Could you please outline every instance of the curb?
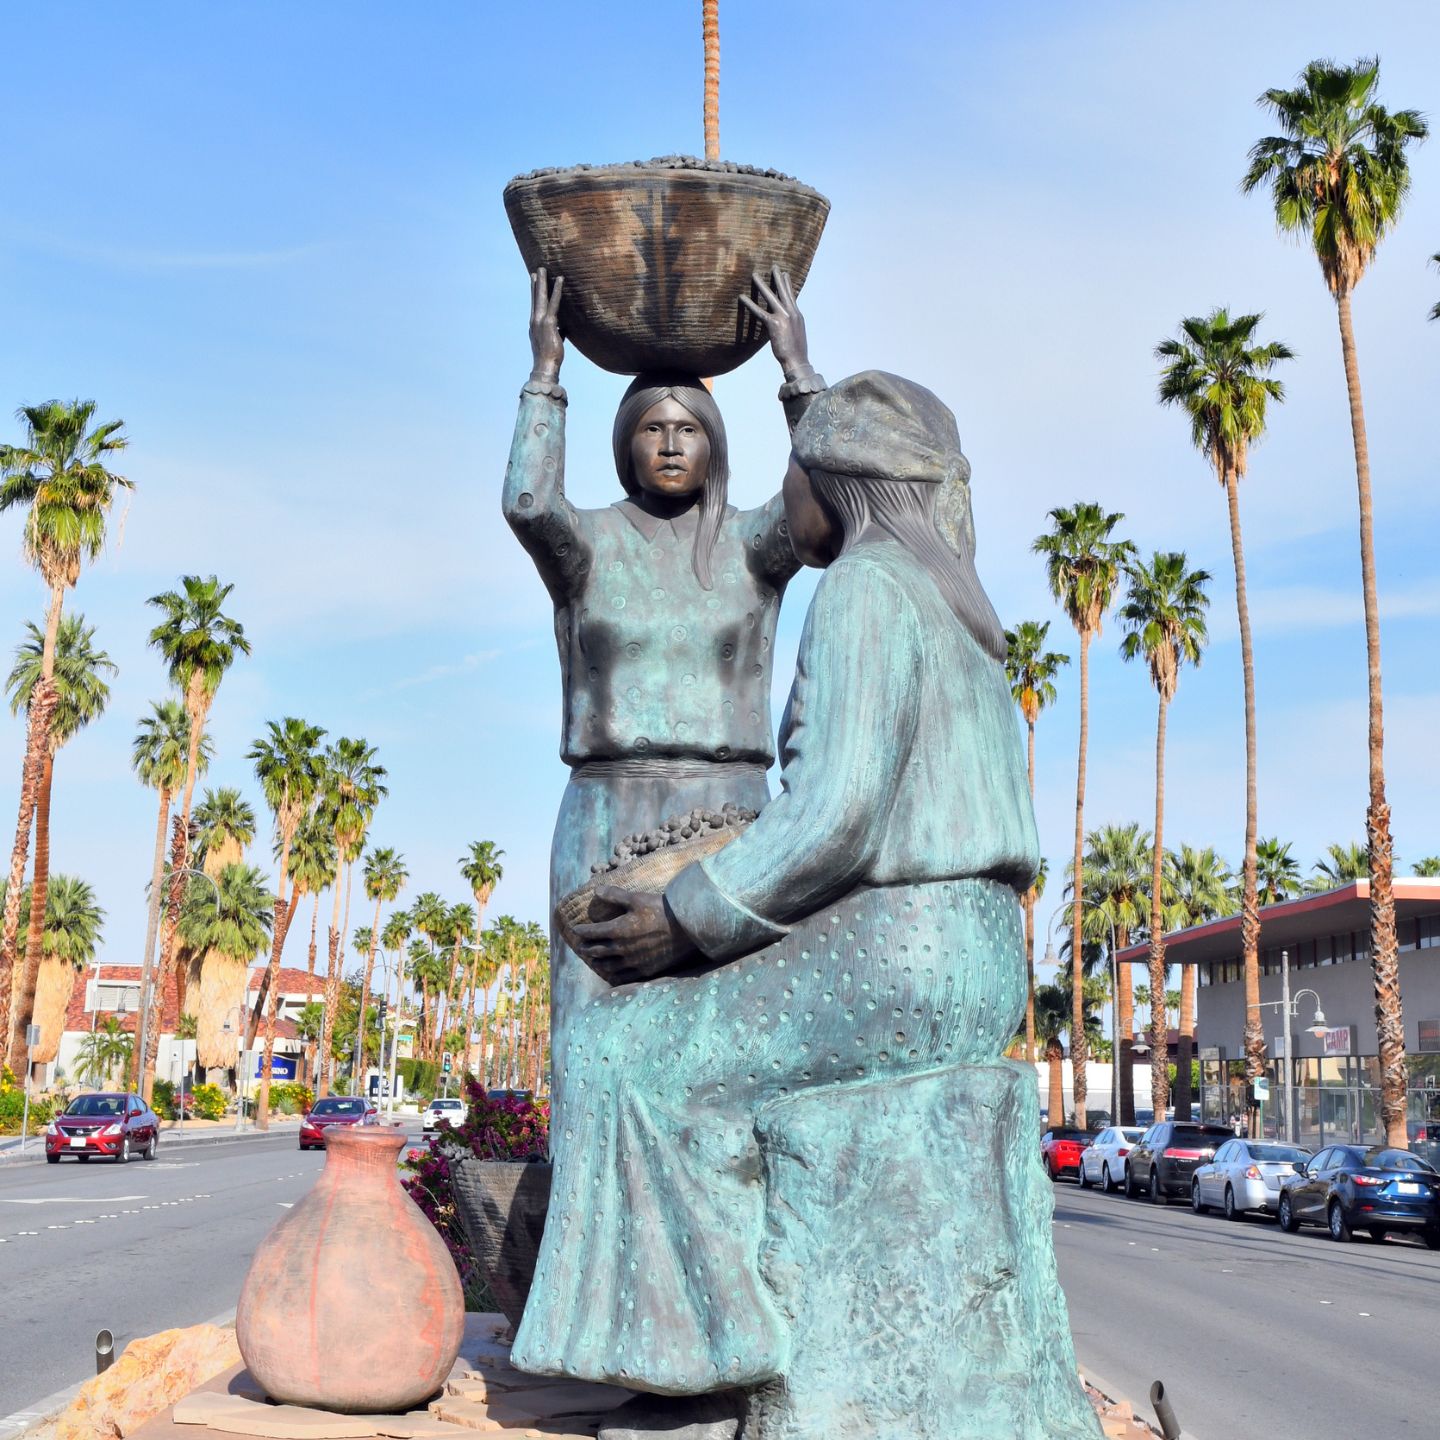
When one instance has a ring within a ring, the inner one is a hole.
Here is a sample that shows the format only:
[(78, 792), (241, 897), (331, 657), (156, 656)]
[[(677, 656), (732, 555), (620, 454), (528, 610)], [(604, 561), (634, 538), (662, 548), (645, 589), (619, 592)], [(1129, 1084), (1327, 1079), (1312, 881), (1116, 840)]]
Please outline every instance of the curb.
[[(1123, 1389), (1097, 1373), (1090, 1367), (1081, 1362), (1079, 1368), (1081, 1379), (1100, 1392), (1113, 1403), (1129, 1403), (1133, 1413), (1158, 1434), (1159, 1430), (1158, 1423), (1153, 1417), (1153, 1410), (1148, 1403), (1148, 1395), (1143, 1406), (1133, 1401)], [(1178, 1440), (1200, 1440), (1193, 1432), (1183, 1429)]]
[[(18, 1440), (27, 1433), (53, 1420), (68, 1407), (91, 1377), (83, 1380), (32, 1403), (28, 1408), (0, 1417), (0, 1440)], [(233, 1308), (201, 1323), (221, 1328), (233, 1328), (236, 1313)]]

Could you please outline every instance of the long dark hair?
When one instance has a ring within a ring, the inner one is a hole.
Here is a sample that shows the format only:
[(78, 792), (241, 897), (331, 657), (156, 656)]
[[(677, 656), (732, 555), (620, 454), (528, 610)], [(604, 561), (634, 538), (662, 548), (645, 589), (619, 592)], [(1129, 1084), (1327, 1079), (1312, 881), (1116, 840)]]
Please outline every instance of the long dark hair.
[(723, 418), (713, 398), (698, 377), (669, 373), (652, 373), (639, 375), (628, 388), (616, 413), (611, 442), (620, 485), (633, 497), (641, 490), (632, 473), (630, 448), (633, 432), (641, 417), (654, 405), (665, 399), (674, 399), (695, 417), (708, 438), (710, 453), (707, 474), (698, 503), (700, 512), (692, 550), (692, 569), (703, 590), (712, 588), (712, 556), (728, 503), (728, 448)]
[(969, 546), (957, 551), (946, 544), (936, 525), (935, 513), (940, 485), (929, 482), (844, 476), (814, 468), (808, 472), (818, 498), (842, 529), (841, 555), (851, 548), (871, 525), (903, 544), (925, 567), (951, 610), (984, 650), (997, 661), (1004, 661), (1007, 649), (1003, 628), (979, 580)]

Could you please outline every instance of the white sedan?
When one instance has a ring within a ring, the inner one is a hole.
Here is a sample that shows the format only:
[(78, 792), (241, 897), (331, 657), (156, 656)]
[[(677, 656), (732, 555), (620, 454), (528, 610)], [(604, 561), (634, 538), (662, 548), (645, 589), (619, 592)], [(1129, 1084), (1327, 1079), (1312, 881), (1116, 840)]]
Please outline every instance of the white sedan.
[(441, 1119), (448, 1121), (452, 1126), (461, 1124), (465, 1120), (466, 1106), (465, 1101), (459, 1097), (435, 1097), (422, 1114), (422, 1132), (428, 1134), (438, 1130)]
[(1255, 1140), (1235, 1139), (1222, 1144), (1211, 1162), (1196, 1168), (1191, 1181), (1191, 1205), (1196, 1214), (1204, 1214), (1212, 1205), (1223, 1209), (1226, 1219), (1238, 1219), (1248, 1210), (1275, 1213), (1284, 1177), (1294, 1173), (1295, 1162), (1308, 1159), (1311, 1152), (1303, 1148), (1282, 1143)]
[(1081, 1153), (1078, 1179), (1081, 1189), (1097, 1184), (1105, 1191), (1113, 1190), (1123, 1183), (1126, 1156), (1143, 1133), (1143, 1126), (1114, 1126), (1102, 1130), (1096, 1137), (1094, 1142)]

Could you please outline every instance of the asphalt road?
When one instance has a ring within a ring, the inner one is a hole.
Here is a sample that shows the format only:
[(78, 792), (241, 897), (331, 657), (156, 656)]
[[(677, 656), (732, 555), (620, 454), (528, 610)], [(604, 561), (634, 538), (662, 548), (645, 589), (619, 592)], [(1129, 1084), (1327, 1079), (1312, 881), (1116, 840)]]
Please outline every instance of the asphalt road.
[(252, 1255), (263, 1236), (308, 1189), (324, 1164), (324, 1152), (300, 1152), (293, 1127), (282, 1136), (251, 1137), (205, 1145), (162, 1145), (155, 1162), (0, 1166), (0, 1280), (5, 1298), (4, 1355), (0, 1367), (0, 1417), (28, 1408), (38, 1400), (94, 1374), (94, 1337), (102, 1327), (114, 1331), (117, 1353), (132, 1337), (206, 1321), (233, 1309)]
[(1427, 1377), (1435, 1371), (1435, 1306), (1440, 1298), (1440, 1252), (1429, 1252), (1418, 1239), (1333, 1243), (1321, 1229), (1286, 1235), (1268, 1218), (1228, 1222), (1218, 1215), (1195, 1216), (1178, 1200), (1165, 1207), (1085, 1191), (1064, 1180), (1057, 1185), (1054, 1240), (1080, 1362), (1117, 1386), (1148, 1416), (1150, 1382), (1163, 1379), (1182, 1428), (1199, 1440), (1260, 1436), (1289, 1440), (1310, 1436), (1437, 1434), (1436, 1409)]

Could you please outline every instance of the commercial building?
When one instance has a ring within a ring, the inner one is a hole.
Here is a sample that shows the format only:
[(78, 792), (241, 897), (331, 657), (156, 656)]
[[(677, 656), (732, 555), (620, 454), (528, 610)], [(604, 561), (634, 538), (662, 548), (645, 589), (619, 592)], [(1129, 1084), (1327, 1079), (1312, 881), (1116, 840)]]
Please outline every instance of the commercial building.
[[(1374, 1143), (1384, 1139), (1380, 1123), (1380, 1081), (1369, 945), (1369, 882), (1364, 880), (1263, 908), (1260, 913), (1261, 1015), (1265, 1032), (1269, 1097), (1262, 1109), (1264, 1133), (1281, 1134), (1285, 1021), (1281, 1004), (1282, 970), (1288, 965), (1293, 1017), (1290, 1021), (1291, 1069), (1298, 1140), (1312, 1146), (1343, 1141)], [(1198, 967), (1197, 1048), (1201, 1074), (1200, 1112), (1205, 1120), (1233, 1122), (1246, 1114), (1248, 1100), (1243, 1072), (1246, 1007), (1238, 914), (1166, 936), (1167, 961)], [(1408, 1114), (1412, 1130), (1440, 1120), (1440, 879), (1406, 878), (1394, 882), (1405, 1042), (1409, 1075)], [(1119, 953), (1120, 962), (1145, 964), (1149, 949), (1141, 944)]]

